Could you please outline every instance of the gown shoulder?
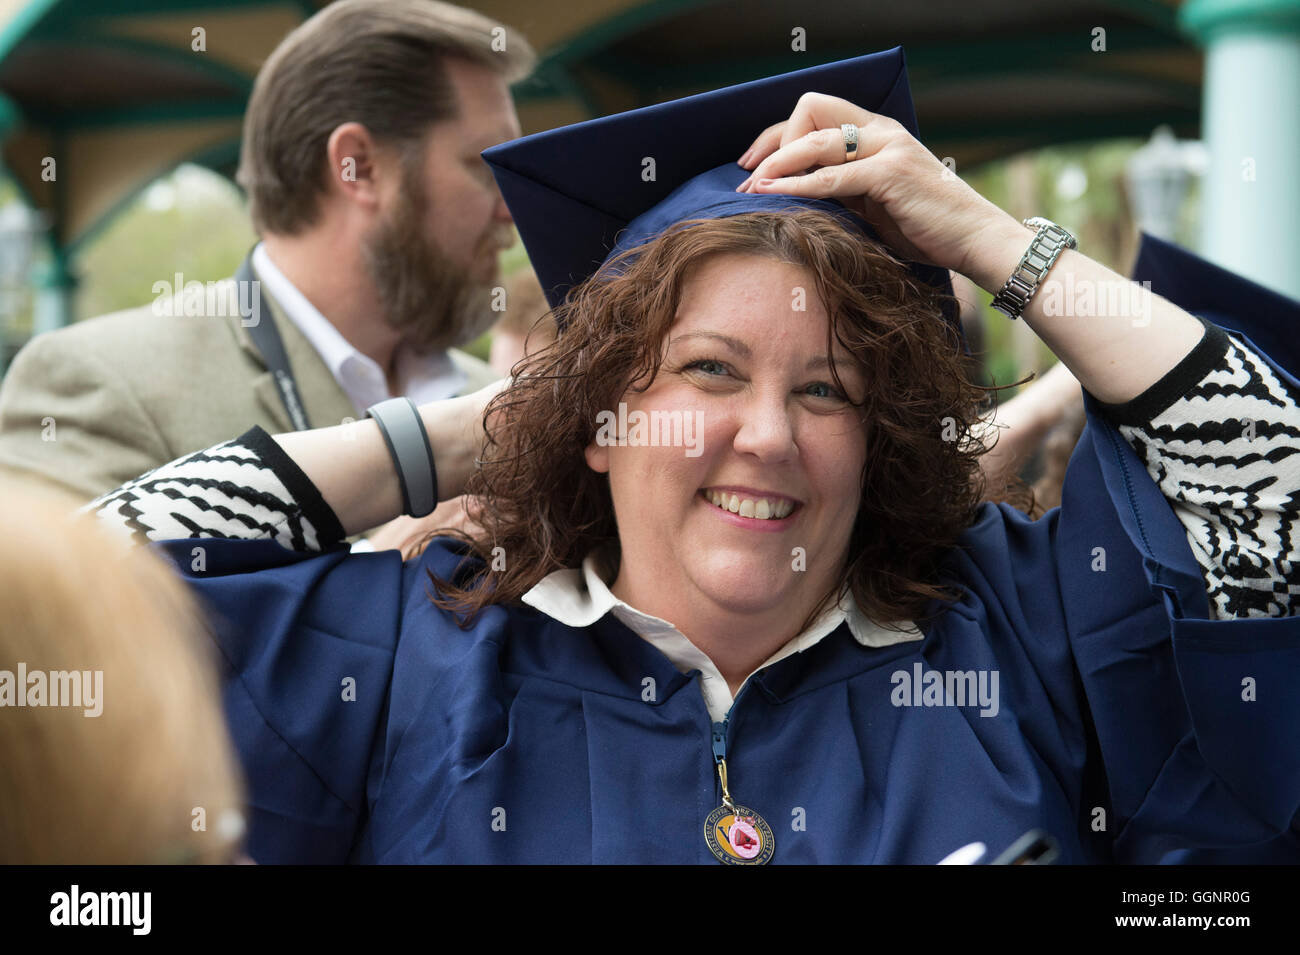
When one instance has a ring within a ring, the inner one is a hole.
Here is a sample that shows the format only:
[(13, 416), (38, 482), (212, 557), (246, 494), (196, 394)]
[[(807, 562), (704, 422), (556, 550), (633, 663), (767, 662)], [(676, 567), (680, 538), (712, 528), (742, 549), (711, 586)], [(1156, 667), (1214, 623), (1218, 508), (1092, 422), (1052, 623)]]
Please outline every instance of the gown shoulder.
[(394, 666), (406, 619), (416, 607), (421, 614), (422, 636), (430, 641), (463, 642), (470, 639), (453, 616), (428, 604), (429, 568), (450, 576), (467, 556), (458, 541), (440, 537), (416, 560), (403, 563), (397, 551), (354, 554), (344, 544), (319, 552), (292, 551), (273, 540), (177, 539), (151, 545), (181, 573), (206, 610), (209, 630), (219, 649), (223, 701), (231, 733), (250, 784), (249, 845), (256, 848), (258, 861), (345, 862), (367, 804), (367, 784), (375, 749), (388, 719)]

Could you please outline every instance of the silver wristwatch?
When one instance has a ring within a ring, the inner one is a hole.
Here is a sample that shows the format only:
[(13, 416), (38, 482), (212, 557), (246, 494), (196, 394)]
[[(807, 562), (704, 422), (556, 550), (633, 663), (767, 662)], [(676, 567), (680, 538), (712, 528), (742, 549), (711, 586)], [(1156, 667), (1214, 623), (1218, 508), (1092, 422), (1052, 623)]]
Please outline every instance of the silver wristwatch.
[(1013, 320), (1018, 318), (1050, 269), (1064, 249), (1077, 249), (1077, 241), (1071, 233), (1050, 220), (1040, 217), (1032, 217), (1022, 221), (1025, 226), (1036, 229), (1037, 233), (1011, 276), (993, 298), (991, 305)]

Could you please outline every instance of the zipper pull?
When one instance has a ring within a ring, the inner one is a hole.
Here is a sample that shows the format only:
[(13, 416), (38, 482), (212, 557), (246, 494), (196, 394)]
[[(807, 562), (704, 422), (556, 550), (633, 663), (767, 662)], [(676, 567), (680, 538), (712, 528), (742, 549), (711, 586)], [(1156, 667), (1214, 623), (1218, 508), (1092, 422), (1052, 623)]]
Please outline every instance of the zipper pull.
[(729, 790), (726, 757), (726, 747), (730, 710), (723, 721), (711, 723), (712, 749), (721, 789), (722, 805), (713, 811), (705, 821), (704, 835), (711, 852), (721, 862), (731, 864), (761, 864), (770, 861), (774, 851), (774, 841), (771, 829), (758, 813), (735, 803)]
[(730, 794), (728, 784), (726, 758), (726, 748), (727, 720), (721, 722), (712, 723), (712, 740), (714, 757), (720, 783), (722, 802), (733, 814), (738, 812)]

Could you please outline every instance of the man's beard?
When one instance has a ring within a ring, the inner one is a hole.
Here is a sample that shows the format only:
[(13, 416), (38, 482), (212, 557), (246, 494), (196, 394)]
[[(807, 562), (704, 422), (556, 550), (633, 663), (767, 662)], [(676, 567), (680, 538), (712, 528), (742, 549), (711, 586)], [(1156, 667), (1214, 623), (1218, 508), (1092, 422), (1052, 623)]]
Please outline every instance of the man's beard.
[(451, 261), (423, 231), (427, 204), (419, 179), (409, 174), (390, 216), (381, 217), (362, 242), (363, 260), (376, 289), (385, 319), (416, 352), (425, 353), (463, 345), (479, 337), (501, 316), (491, 308), (493, 283), (477, 283), (463, 267)]

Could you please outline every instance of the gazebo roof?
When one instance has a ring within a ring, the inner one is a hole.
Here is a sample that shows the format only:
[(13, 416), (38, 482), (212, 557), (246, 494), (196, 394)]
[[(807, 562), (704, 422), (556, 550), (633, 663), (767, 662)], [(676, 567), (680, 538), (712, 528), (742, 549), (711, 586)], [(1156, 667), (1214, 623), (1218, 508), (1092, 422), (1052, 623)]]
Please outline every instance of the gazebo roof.
[[(580, 3), (528, 0), (483, 0), (471, 6), (522, 31), (540, 54), (539, 70), (516, 90), (522, 125), (533, 131), (732, 83), (903, 44), (922, 136), (936, 155), (953, 157), (959, 169), (1032, 147), (1070, 141), (1146, 135), (1160, 123), (1184, 137), (1198, 136), (1202, 56), (1176, 29), (1177, 0), (939, 0), (867, 5), (858, 0), (792, 4), (787, 0), (584, 0)], [(231, 175), (237, 158), (241, 116), (257, 68), (282, 37), (325, 2), (277, 0), (0, 0), (0, 157), (30, 203), (50, 215), (56, 249), (73, 250), (140, 188), (184, 160)], [(793, 49), (801, 29), (804, 49)], [(195, 49), (199, 27), (204, 49)]]

